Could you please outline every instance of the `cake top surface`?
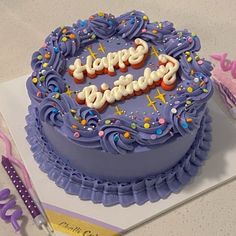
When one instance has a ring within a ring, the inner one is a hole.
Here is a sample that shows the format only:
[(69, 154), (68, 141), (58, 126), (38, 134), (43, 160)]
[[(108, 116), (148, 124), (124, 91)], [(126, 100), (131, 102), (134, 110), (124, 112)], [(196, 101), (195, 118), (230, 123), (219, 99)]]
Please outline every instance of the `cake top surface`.
[(32, 103), (39, 107), (39, 119), (53, 126), (73, 141), (82, 146), (106, 151), (115, 154), (122, 154), (147, 150), (155, 146), (169, 141), (175, 135), (184, 135), (191, 132), (200, 125), (199, 114), (204, 110), (205, 104), (212, 94), (213, 90), (210, 78), (212, 67), (208, 61), (198, 56), (196, 52), (200, 50), (200, 42), (197, 35), (186, 30), (180, 31), (175, 29), (169, 21), (157, 22), (150, 22), (147, 16), (142, 12), (132, 11), (117, 17), (101, 12), (91, 16), (88, 20), (79, 20), (72, 26), (59, 27), (46, 38), (45, 45), (33, 54), (31, 63), (33, 72), (27, 82), (27, 87)]

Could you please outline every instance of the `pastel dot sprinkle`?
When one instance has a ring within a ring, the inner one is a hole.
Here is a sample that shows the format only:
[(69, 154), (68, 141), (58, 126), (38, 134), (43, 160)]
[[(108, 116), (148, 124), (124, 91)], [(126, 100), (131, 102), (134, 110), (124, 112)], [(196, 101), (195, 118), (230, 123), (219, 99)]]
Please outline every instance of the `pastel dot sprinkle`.
[(131, 127), (132, 129), (136, 129), (137, 128), (137, 124), (135, 123), (131, 123)]
[(102, 137), (104, 135), (104, 131), (100, 130), (98, 133), (99, 137)]
[(111, 124), (111, 120), (105, 120), (105, 124), (107, 125)]
[(144, 128), (146, 129), (150, 128), (150, 124), (148, 123), (144, 123)]
[(156, 134), (159, 135), (163, 134), (162, 133), (162, 129), (161, 128), (157, 128), (156, 130)]
[(80, 137), (80, 133), (79, 132), (75, 132), (74, 135), (75, 138), (79, 138)]

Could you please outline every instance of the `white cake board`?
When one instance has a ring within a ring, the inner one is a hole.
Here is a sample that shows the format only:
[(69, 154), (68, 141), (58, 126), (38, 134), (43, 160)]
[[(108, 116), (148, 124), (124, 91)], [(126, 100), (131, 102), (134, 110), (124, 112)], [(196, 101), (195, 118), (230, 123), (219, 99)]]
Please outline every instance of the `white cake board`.
[[(115, 235), (117, 232), (122, 233), (126, 231), (187, 201), (207, 191), (236, 177), (236, 147), (235, 143), (236, 137), (236, 122), (232, 121), (224, 114), (213, 100), (210, 103), (210, 112), (213, 119), (213, 137), (212, 148), (209, 155), (209, 159), (202, 168), (191, 184), (184, 188), (180, 193), (171, 195), (168, 199), (159, 201), (155, 203), (148, 202), (141, 206), (133, 205), (127, 208), (124, 208), (120, 206), (106, 207), (100, 204), (94, 204), (89, 201), (82, 201), (77, 197), (66, 194), (63, 189), (56, 186), (54, 182), (50, 181), (45, 173), (40, 170), (31, 153), (29, 144), (26, 140), (26, 133), (24, 129), (25, 123), (25, 117), (27, 113), (27, 108), (30, 103), (25, 86), (27, 75), (14, 80), (0, 84), (0, 111), (8, 125), (19, 152), (28, 170), (40, 199), (46, 209), (47, 213), (51, 211), (50, 219), (56, 222), (52, 222), (54, 227), (60, 231), (55, 235), (65, 235), (64, 233), (72, 235), (80, 235), (91, 226), (92, 228), (91, 232), (96, 236), (96, 230), (102, 230), (96, 226), (109, 230), (98, 235)], [(69, 224), (77, 227), (77, 234), (75, 227), (73, 232), (64, 224), (58, 225), (58, 219), (62, 219), (66, 215)], [(61, 215), (54, 214), (56, 212)]]

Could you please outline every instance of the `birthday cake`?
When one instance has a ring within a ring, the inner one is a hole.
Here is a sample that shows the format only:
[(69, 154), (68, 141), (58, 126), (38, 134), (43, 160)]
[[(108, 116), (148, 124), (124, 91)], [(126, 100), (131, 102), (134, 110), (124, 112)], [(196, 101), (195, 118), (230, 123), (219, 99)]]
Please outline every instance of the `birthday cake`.
[(138, 11), (132, 11), (118, 17), (101, 12), (90, 16), (88, 20), (78, 20), (74, 25), (56, 28), (46, 39), (45, 43), (39, 50), (33, 53), (31, 64), (33, 71), (27, 82), (27, 89), (31, 101), (26, 129), (33, 154), (41, 169), (60, 187), (64, 188), (67, 193), (76, 195), (85, 200), (91, 200), (95, 203), (102, 203), (107, 206), (118, 204), (128, 206), (134, 203), (141, 205), (147, 201), (153, 202), (167, 197), (173, 192), (178, 192), (195, 174), (207, 156), (211, 140), (211, 120), (208, 114), (207, 103), (213, 92), (212, 82), (210, 78), (212, 67), (210, 63), (195, 53), (201, 49), (198, 35), (187, 30), (176, 30), (170, 21), (150, 22), (148, 16)]

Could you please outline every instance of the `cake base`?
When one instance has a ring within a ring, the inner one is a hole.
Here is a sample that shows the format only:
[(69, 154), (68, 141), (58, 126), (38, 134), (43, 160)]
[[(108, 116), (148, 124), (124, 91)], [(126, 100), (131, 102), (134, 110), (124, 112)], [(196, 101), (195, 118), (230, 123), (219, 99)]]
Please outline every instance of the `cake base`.
[(35, 109), (31, 106), (29, 106), (29, 114), (26, 118), (27, 123), (26, 130), (28, 135), (27, 139), (30, 144), (35, 159), (39, 164), (41, 170), (48, 174), (49, 178), (55, 182), (57, 186), (62, 188), (69, 194), (77, 195), (83, 200), (90, 200), (96, 203), (101, 203), (106, 206), (111, 206), (117, 204), (121, 204), (124, 208), (134, 203), (141, 205), (148, 201), (154, 202), (168, 197), (171, 193), (175, 193), (180, 191), (184, 185), (188, 183), (192, 177), (196, 175), (199, 168), (207, 157), (208, 150), (210, 149), (211, 137), (211, 119), (207, 110), (203, 117), (195, 140), (191, 147), (186, 153), (178, 164), (164, 173), (135, 181), (129, 182), (108, 182), (103, 180), (95, 179), (77, 171), (61, 160), (61, 158), (57, 156), (49, 145), (45, 137), (42, 135), (40, 122), (35, 117)]

